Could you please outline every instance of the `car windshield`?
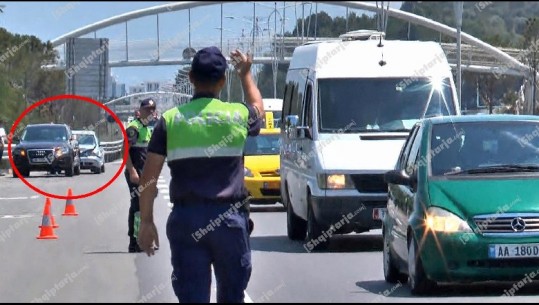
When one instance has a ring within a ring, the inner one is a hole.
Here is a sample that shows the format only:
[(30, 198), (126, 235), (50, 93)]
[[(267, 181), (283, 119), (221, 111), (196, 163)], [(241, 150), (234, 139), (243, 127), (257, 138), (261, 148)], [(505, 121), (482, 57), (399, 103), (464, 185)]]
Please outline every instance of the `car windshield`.
[(94, 135), (88, 134), (76, 134), (79, 145), (90, 146), (95, 146), (95, 144), (96, 144)]
[(318, 81), (320, 132), (333, 132), (345, 126), (354, 126), (347, 132), (369, 132), (410, 130), (420, 118), (455, 114), (452, 92), (449, 79), (442, 79), (436, 80), (425, 78), (421, 79), (403, 78), (354, 78), (352, 79), (322, 79)]
[(28, 142), (58, 142), (67, 141), (68, 137), (66, 128), (61, 126), (33, 126), (31, 127), (27, 127), (21, 139)]
[(432, 175), (447, 175), (452, 174), (521, 171), (536, 171), (539, 167), (539, 122), (533, 121), (525, 121), (497, 122), (492, 121), (488, 122), (476, 122), (437, 124), (433, 126), (429, 151)]
[(262, 155), (278, 155), (280, 147), (280, 138), (279, 134), (261, 134), (256, 137), (248, 137), (246, 141), (245, 148), (245, 156)]

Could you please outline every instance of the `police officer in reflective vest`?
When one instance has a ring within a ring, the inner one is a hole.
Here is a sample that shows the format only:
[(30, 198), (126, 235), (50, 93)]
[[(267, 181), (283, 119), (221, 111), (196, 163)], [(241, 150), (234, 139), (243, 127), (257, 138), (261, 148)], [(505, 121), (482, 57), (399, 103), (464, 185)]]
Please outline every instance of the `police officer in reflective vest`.
[(129, 123), (126, 130), (128, 136), (129, 148), (129, 154), (125, 174), (130, 193), (131, 202), (128, 219), (128, 234), (130, 238), (128, 249), (129, 253), (142, 252), (136, 240), (136, 228), (140, 220), (139, 211), (139, 194), (140, 196), (139, 181), (147, 157), (147, 149), (151, 136), (151, 131), (147, 125), (153, 120), (156, 107), (156, 103), (153, 99), (149, 98), (142, 101), (140, 105), (140, 117)]
[(154, 254), (153, 246), (159, 243), (153, 216), (153, 200), (156, 192), (155, 179), (160, 173), (166, 159), (171, 172), (170, 195), (173, 208), (168, 220), (166, 230), (171, 249), (171, 259), (173, 268), (172, 285), (176, 295), (181, 303), (206, 303), (210, 302), (211, 264), (215, 272), (218, 302), (243, 302), (245, 290), (251, 275), (251, 255), (248, 226), (247, 193), (244, 184), (243, 150), (247, 136), (258, 136), (264, 112), (261, 95), (250, 73), (252, 59), (239, 51), (232, 52), (231, 57), (242, 84), (247, 103), (232, 103), (219, 100), (219, 94), (225, 83), (226, 59), (215, 46), (199, 50), (194, 56), (189, 77), (194, 86), (194, 95), (190, 102), (167, 111), (157, 123), (148, 150), (148, 157), (140, 183), (149, 186), (141, 193), (141, 225), (138, 240), (140, 247), (150, 256)]

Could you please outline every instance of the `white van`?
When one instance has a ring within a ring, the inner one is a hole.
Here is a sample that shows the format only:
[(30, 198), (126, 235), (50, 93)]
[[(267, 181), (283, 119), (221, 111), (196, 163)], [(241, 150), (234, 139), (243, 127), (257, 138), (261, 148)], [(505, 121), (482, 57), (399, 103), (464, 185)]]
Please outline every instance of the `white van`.
[(283, 108), (284, 125), (281, 131), (282, 144), (280, 158), (281, 192), (283, 203), (287, 208), (287, 227), (289, 239), (302, 240), (306, 237), (308, 250), (326, 248), (330, 235), (354, 232), (358, 233), (380, 228), (387, 201), (387, 186), (383, 176), (386, 171), (393, 169), (402, 146), (415, 122), (424, 117), (461, 114), (450, 66), (440, 45), (434, 42), (380, 40), (369, 37), (354, 40), (347, 36), (346, 39), (308, 44), (295, 48), (287, 74)]

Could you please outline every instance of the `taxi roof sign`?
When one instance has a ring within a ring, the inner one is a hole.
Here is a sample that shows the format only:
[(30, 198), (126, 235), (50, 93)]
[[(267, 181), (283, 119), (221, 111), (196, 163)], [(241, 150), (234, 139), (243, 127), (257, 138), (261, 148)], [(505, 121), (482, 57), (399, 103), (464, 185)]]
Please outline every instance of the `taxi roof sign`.
[(274, 121), (273, 112), (269, 111), (266, 111), (265, 114), (265, 125), (267, 129), (273, 129), (274, 127)]

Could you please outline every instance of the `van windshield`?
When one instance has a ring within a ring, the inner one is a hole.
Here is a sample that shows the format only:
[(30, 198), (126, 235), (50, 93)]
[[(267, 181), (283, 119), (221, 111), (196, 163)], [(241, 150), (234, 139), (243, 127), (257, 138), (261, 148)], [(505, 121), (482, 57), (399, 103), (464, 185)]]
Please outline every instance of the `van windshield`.
[(455, 114), (455, 110), (449, 78), (436, 81), (426, 78), (419, 79), (405, 78), (354, 78), (352, 79), (319, 79), (318, 84), (319, 104), (320, 132), (334, 132), (348, 126), (346, 132), (370, 132), (393, 131), (409, 131), (417, 121), (424, 117), (429, 117)]

